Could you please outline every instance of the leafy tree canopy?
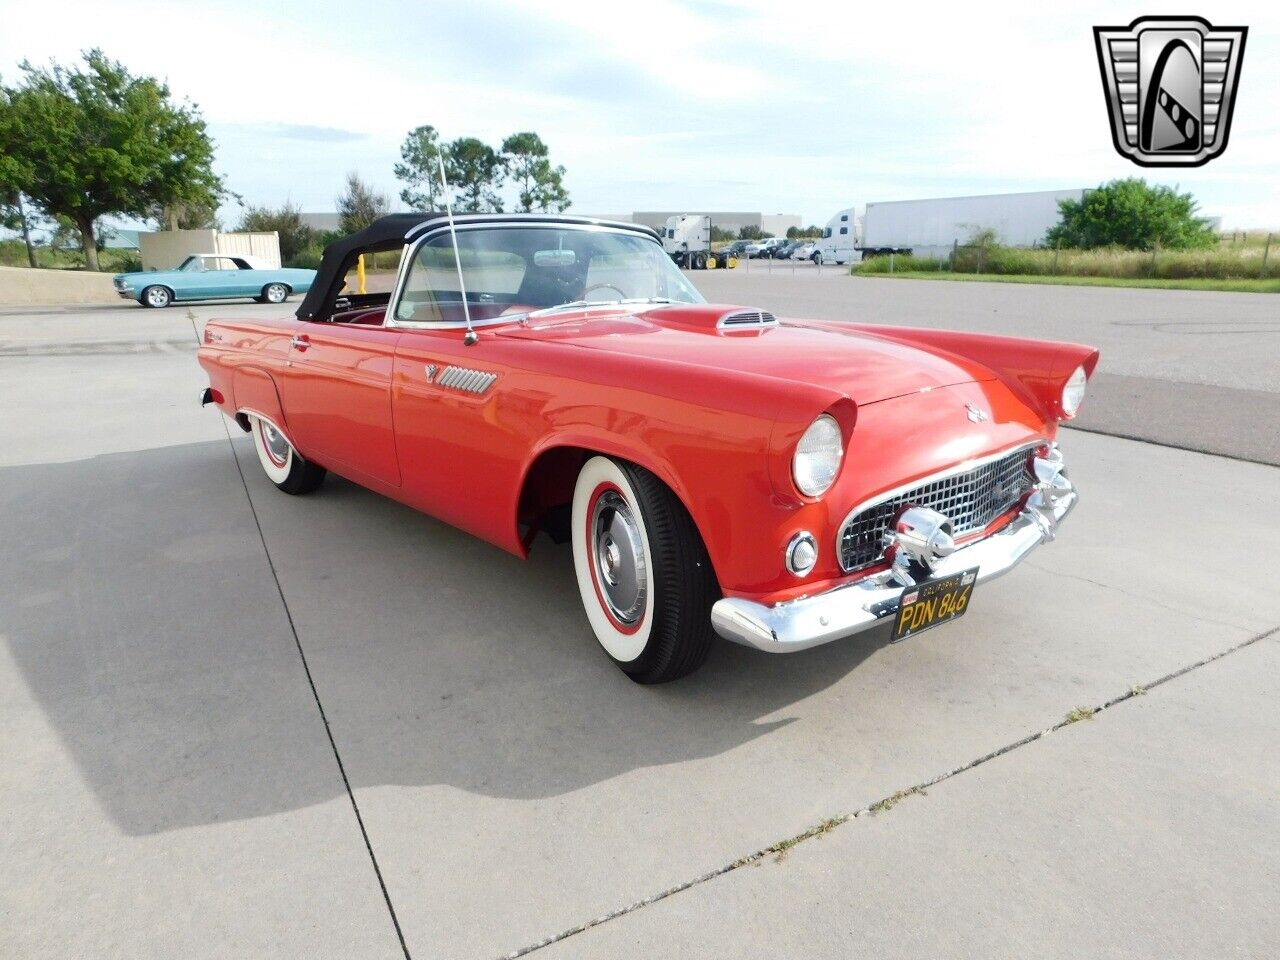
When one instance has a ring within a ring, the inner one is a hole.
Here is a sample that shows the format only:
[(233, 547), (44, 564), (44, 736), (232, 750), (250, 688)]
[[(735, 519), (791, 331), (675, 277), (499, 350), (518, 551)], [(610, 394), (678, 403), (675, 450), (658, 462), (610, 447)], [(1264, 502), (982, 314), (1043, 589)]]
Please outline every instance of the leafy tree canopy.
[(303, 222), (300, 207), (287, 200), (280, 208), (250, 206), (246, 209), (238, 229), (245, 232), (277, 232), (279, 239), (281, 262), (287, 266), (297, 262), (300, 254), (316, 241), (315, 231)]
[(564, 166), (552, 166), (548, 158), (549, 149), (535, 132), (514, 133), (503, 141), (502, 150), (508, 173), (515, 182), (518, 190), (517, 210), (521, 212), (542, 211), (562, 212), (570, 206), (568, 194), (563, 185)]
[(1191, 193), (1179, 193), (1175, 188), (1150, 185), (1140, 177), (1114, 180), (1086, 193), (1081, 201), (1065, 200), (1059, 202), (1061, 221), (1047, 232), (1045, 242), (1047, 246), (1087, 248), (1118, 246), (1130, 249), (1148, 250), (1158, 247), (1166, 249), (1192, 249), (1213, 246), (1217, 241), (1216, 234), (1204, 219), (1197, 216), (1197, 206)]
[(354, 171), (347, 175), (345, 191), (336, 200), (338, 210), (340, 229), (345, 234), (353, 233), (364, 229), (376, 220), (389, 212), (389, 201), (387, 195), (378, 193), (365, 183)]
[(447, 177), (455, 195), (454, 207), (463, 212), (503, 212), (503, 202), (498, 190), (504, 181), (506, 169), (503, 157), (477, 138), (463, 137), (448, 143), (445, 164)]
[(223, 181), (212, 172), (213, 145), (196, 105), (173, 102), (167, 85), (151, 77), (137, 77), (96, 49), (84, 53), (84, 65), (37, 67), (24, 60), (19, 85), (0, 89), (0, 185), (19, 190), (51, 217), (66, 217), (78, 229), (88, 268), (98, 269), (96, 223), (103, 215), (152, 216), (158, 207), (215, 209), (223, 192)]
[(432, 125), (422, 125), (409, 132), (401, 146), (401, 162), (394, 166), (395, 177), (407, 185), (400, 193), (401, 200), (411, 208), (424, 211), (438, 210), (442, 207), (441, 187), (437, 162), (441, 147), (437, 130)]
[(431, 125), (422, 125), (409, 132), (401, 145), (401, 161), (394, 166), (395, 176), (406, 185), (399, 196), (410, 207), (420, 210), (440, 210), (444, 205), (438, 163), (443, 159), (455, 209), (461, 212), (501, 212), (506, 204), (500, 190), (509, 178), (515, 189), (515, 209), (521, 212), (542, 211), (562, 212), (571, 205), (569, 195), (563, 184), (565, 169), (550, 162), (548, 147), (534, 131), (519, 132), (506, 137), (498, 151), (474, 137), (464, 137), (442, 144), (437, 130)]

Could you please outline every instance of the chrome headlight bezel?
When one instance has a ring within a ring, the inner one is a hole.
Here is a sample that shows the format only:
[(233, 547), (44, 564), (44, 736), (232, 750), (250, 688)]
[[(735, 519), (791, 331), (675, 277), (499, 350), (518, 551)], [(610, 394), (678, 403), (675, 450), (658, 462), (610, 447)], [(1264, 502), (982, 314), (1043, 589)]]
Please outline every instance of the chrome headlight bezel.
[(1088, 378), (1083, 366), (1078, 366), (1064, 384), (1060, 400), (1060, 406), (1065, 419), (1071, 419), (1075, 417), (1083, 403), (1086, 394)]
[(839, 423), (829, 413), (822, 413), (812, 422), (802, 435), (796, 446), (791, 465), (792, 480), (797, 490), (806, 497), (817, 498), (823, 496), (833, 485), (842, 465), (844, 453), (843, 438)]

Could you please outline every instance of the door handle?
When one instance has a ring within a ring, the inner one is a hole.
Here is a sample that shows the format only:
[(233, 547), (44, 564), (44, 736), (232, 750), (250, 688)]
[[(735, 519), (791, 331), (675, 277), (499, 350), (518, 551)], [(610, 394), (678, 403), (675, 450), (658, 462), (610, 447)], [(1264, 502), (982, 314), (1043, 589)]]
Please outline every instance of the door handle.
[(305, 351), (310, 345), (309, 337), (305, 335), (294, 335), (291, 341), (291, 346), (301, 351)]

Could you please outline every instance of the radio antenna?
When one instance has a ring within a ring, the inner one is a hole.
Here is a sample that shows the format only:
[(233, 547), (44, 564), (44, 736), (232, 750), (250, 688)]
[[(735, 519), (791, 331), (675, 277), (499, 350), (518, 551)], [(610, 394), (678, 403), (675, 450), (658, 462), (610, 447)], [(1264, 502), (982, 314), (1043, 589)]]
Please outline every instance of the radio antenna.
[(446, 210), (450, 235), (452, 243), (462, 304), (466, 326), (466, 332), (463, 339), (463, 345), (468, 346), (474, 345), (478, 340), (478, 336), (473, 329), (465, 287), (450, 197), (450, 190), (445, 171), (442, 155), (437, 153), (438, 168)]

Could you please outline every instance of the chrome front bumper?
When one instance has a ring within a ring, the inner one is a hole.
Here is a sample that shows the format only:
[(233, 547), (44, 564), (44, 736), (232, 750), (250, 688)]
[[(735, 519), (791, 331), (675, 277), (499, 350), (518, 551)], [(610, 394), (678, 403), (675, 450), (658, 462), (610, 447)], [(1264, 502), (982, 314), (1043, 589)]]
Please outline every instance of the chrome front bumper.
[[(827, 591), (770, 606), (739, 598), (723, 598), (713, 605), (711, 616), (714, 629), (724, 638), (771, 653), (800, 650), (848, 637), (891, 619), (897, 613), (904, 584), (889, 570)], [(1036, 547), (1055, 538), (1057, 528), (1074, 507), (1079, 497), (1063, 471), (1051, 476), (1043, 476), (1021, 512), (1000, 531), (959, 549), (934, 564), (932, 576), (939, 577), (977, 567), (979, 583), (991, 580), (1013, 569)]]

